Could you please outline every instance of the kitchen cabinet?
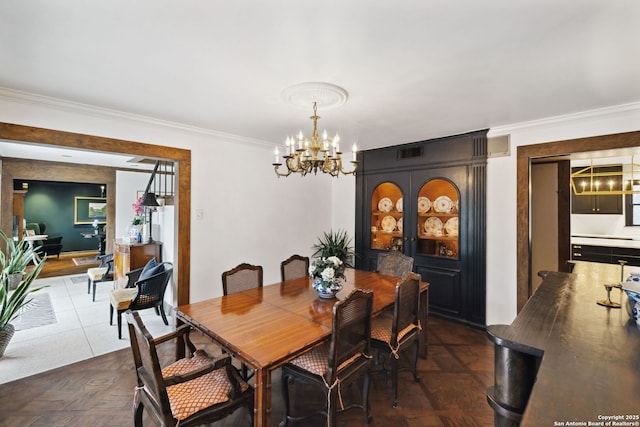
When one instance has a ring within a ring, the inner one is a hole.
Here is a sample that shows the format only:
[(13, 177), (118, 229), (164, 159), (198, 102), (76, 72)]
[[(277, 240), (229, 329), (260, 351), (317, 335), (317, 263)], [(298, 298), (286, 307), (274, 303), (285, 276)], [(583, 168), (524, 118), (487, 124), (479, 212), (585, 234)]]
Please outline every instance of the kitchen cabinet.
[(377, 256), (381, 251), (396, 250), (414, 258), (414, 271), (421, 275), (423, 281), (430, 283), (429, 313), (484, 328), (485, 318), (485, 287), (486, 139), (486, 130), (404, 145), (360, 152), (360, 168), (356, 176), (356, 268), (376, 271)]
[[(613, 195), (609, 194), (587, 195), (576, 195), (574, 191), (571, 192), (572, 214), (623, 214), (622, 210), (623, 198), (621, 194)], [(594, 174), (605, 174), (602, 176), (597, 175), (594, 179), (599, 182), (598, 187), (605, 191), (609, 189), (616, 190), (621, 190), (622, 181), (621, 179), (622, 165), (618, 166), (611, 166), (593, 167)], [(579, 192), (583, 184), (587, 187), (592, 185), (588, 178), (576, 179), (575, 185)], [(581, 167), (572, 167), (572, 174), (585, 168)], [(610, 172), (612, 175), (605, 175)]]
[(619, 264), (619, 261), (626, 261), (626, 265), (633, 266), (640, 266), (640, 249), (625, 247), (618, 247), (591, 245), (572, 244), (572, 260), (604, 263), (613, 264)]

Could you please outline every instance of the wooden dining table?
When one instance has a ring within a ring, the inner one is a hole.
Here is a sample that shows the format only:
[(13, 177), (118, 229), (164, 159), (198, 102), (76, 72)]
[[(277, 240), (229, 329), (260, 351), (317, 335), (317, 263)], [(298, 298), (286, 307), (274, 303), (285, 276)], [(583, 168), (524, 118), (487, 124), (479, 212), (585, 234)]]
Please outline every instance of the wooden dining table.
[[(395, 285), (401, 280), (397, 277), (347, 268), (342, 289), (334, 299), (321, 299), (311, 285), (312, 279), (305, 277), (281, 282), (224, 296), (184, 305), (178, 307), (176, 314), (178, 324), (187, 324), (207, 335), (225, 350), (254, 371), (255, 411), (254, 422), (255, 426), (269, 426), (271, 422), (271, 377), (272, 371), (305, 352), (320, 345), (330, 338), (333, 306), (338, 300), (342, 300), (354, 289), (373, 290), (373, 306), (372, 313), (374, 317), (393, 306), (395, 297)], [(425, 358), (427, 353), (426, 326), (428, 306), (428, 284), (423, 282), (421, 286), (421, 324), (420, 355)]]

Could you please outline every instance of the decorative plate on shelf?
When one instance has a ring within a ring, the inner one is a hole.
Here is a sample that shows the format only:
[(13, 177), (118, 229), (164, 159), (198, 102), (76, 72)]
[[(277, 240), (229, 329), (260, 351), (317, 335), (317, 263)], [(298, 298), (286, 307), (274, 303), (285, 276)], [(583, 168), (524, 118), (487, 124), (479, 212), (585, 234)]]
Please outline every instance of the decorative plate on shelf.
[(396, 209), (396, 211), (401, 212), (403, 212), (403, 199), (402, 197), (397, 200), (395, 205)]
[(398, 231), (402, 232), (403, 230), (403, 218), (399, 218), (396, 224)]
[(444, 225), (444, 229), (448, 236), (456, 236), (458, 235), (458, 231), (459, 223), (458, 217), (452, 217), (447, 220)]
[(435, 211), (441, 213), (449, 213), (453, 209), (454, 205), (453, 201), (447, 196), (440, 196), (434, 201), (433, 206)]
[(418, 200), (418, 213), (424, 213), (428, 212), (431, 208), (432, 204), (429, 198), (425, 197), (419, 197)]
[(443, 232), (443, 224), (439, 217), (428, 217), (423, 226), (425, 234), (429, 235), (438, 236), (442, 236)]
[(391, 211), (393, 207), (393, 203), (390, 198), (387, 197), (381, 198), (378, 203), (378, 207), (379, 211), (384, 212), (389, 212)]
[(382, 229), (386, 232), (392, 232), (395, 230), (397, 223), (394, 217), (389, 215), (387, 216), (386, 216), (382, 219), (381, 224)]

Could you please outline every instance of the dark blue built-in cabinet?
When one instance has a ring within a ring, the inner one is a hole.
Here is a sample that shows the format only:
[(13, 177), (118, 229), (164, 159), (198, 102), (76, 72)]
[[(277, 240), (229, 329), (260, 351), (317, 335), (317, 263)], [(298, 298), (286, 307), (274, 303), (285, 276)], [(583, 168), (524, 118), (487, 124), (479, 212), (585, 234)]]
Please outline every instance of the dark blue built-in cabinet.
[(429, 313), (478, 327), (485, 327), (486, 237), (486, 193), (487, 131), (483, 130), (459, 135), (361, 152), (359, 156), (360, 165), (356, 177), (356, 268), (375, 271), (378, 253), (394, 249), (414, 258), (414, 271), (421, 275), (422, 280), (429, 283)]

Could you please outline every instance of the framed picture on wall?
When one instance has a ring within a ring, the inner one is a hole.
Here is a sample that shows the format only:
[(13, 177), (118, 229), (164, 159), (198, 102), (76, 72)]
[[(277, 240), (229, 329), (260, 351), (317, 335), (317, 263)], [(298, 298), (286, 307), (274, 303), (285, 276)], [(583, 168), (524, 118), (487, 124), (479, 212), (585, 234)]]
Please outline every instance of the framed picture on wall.
[(96, 197), (92, 197), (76, 196), (74, 199), (74, 224), (91, 224), (96, 220), (100, 223), (106, 223), (107, 207), (106, 198)]

